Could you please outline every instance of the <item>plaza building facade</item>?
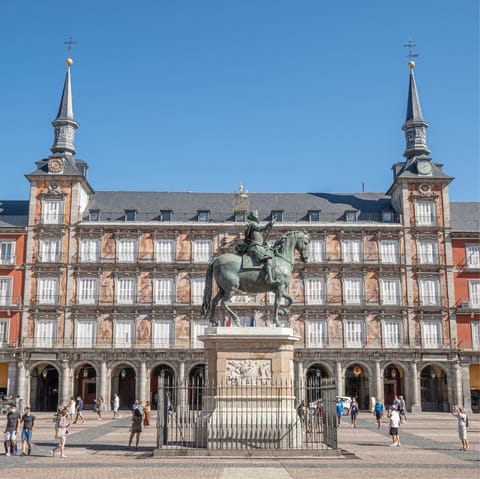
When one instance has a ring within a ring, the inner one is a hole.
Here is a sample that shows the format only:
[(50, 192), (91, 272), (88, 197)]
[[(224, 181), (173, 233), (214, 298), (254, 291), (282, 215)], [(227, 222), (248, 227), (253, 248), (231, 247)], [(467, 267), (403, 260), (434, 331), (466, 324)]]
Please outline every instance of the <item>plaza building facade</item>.
[[(249, 210), (258, 210), (261, 221), (277, 220), (268, 241), (275, 241), (288, 231), (305, 228), (311, 239), (307, 263), (296, 261), (288, 293), (294, 298), (290, 318), (283, 320), (300, 338), (295, 351), (294, 371), (299, 395), (310, 378), (329, 377), (336, 380), (338, 394), (358, 397), (361, 408), (370, 408), (373, 396), (391, 404), (395, 395), (404, 395), (409, 410), (448, 410), (452, 404), (469, 404), (470, 391), (464, 380), (463, 355), (458, 343), (451, 214), (448, 186), (452, 180), (430, 156), (426, 141), (427, 124), (422, 115), (413, 70), (410, 74), (406, 119), (403, 125), (406, 142), (405, 159), (393, 165), (393, 181), (386, 193), (248, 193), (241, 188), (234, 193), (96, 191), (87, 180), (88, 163), (76, 157), (74, 138), (78, 124), (74, 116), (70, 71), (68, 66), (58, 114), (53, 122), (54, 141), (49, 158), (36, 162), (36, 169), (26, 176), (30, 184), (30, 199), (24, 203), (26, 244), (24, 295), (22, 305), (21, 342), (5, 353), (16, 366), (12, 389), (36, 410), (51, 410), (74, 394), (83, 396), (87, 405), (101, 394), (107, 403), (117, 391), (123, 407), (129, 407), (135, 399), (156, 401), (157, 379), (162, 371), (169, 381), (192, 385), (204, 380), (206, 363), (200, 337), (209, 322), (200, 315), (208, 261), (224, 252), (233, 252), (242, 239)], [(244, 327), (270, 325), (273, 297), (268, 293), (233, 296), (232, 304)], [(456, 227), (461, 230), (464, 214), (459, 214)], [(223, 310), (217, 310), (218, 321), (225, 321)]]

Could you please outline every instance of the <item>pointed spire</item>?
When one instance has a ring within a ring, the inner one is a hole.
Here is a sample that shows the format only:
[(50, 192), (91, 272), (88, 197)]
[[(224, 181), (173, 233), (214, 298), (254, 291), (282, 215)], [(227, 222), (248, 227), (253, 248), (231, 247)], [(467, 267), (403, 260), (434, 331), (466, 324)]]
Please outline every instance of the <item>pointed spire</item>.
[(75, 153), (74, 141), (75, 131), (79, 126), (74, 117), (73, 110), (73, 106), (71, 82), (70, 67), (74, 62), (69, 58), (67, 60), (67, 70), (61, 99), (57, 116), (52, 122), (54, 129), (54, 142), (51, 151), (56, 155), (62, 156), (65, 155), (74, 155)]
[(421, 155), (428, 155), (430, 151), (427, 146), (426, 141), (426, 131), (428, 125), (423, 118), (413, 70), (415, 62), (411, 61), (409, 62), (410, 72), (410, 78), (408, 95), (406, 119), (404, 124), (402, 127), (405, 133), (406, 143), (406, 149), (403, 155), (408, 159)]

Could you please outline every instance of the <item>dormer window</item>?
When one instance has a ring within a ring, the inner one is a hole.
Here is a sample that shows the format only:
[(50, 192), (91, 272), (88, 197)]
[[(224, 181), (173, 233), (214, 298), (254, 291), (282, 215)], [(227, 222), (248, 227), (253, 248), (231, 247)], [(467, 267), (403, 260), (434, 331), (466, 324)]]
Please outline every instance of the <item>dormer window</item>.
[(310, 210), (308, 213), (309, 221), (312, 222), (319, 222), (320, 220), (320, 210)]
[(242, 211), (236, 211), (234, 214), (234, 221), (237, 222), (245, 222), (246, 218), (246, 213)]
[(100, 214), (100, 210), (90, 210), (89, 215), (89, 221), (94, 222), (98, 222), (99, 220)]
[(172, 211), (170, 210), (161, 210), (160, 213), (159, 220), (163, 222), (167, 222), (171, 221)]
[(357, 220), (357, 211), (351, 210), (347, 210), (345, 213), (345, 221), (350, 222), (356, 222)]
[(387, 223), (392, 223), (394, 218), (393, 213), (394, 212), (388, 211), (382, 211), (382, 222)]
[(198, 221), (201, 222), (207, 222), (209, 219), (209, 211), (207, 210), (198, 210), (197, 215)]
[(281, 210), (272, 210), (271, 213), (271, 217), (272, 221), (274, 219), (278, 222), (282, 222), (283, 220), (283, 211)]
[(136, 217), (136, 210), (125, 210), (125, 221), (132, 222), (130, 221), (135, 221)]

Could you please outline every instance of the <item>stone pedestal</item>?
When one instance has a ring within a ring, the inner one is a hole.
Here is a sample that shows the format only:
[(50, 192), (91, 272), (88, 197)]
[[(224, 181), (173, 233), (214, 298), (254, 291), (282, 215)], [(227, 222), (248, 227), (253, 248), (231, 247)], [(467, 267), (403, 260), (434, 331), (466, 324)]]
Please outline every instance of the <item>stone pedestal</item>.
[(233, 328), (219, 327), (206, 329), (205, 334), (199, 338), (204, 344), (208, 367), (208, 385), (203, 401), (203, 409), (199, 422), (195, 439), (197, 447), (205, 447), (209, 449), (293, 449), (301, 447), (302, 429), (295, 409), (294, 372), (293, 360), (294, 356), (294, 343), (300, 339), (293, 335), (292, 328)]

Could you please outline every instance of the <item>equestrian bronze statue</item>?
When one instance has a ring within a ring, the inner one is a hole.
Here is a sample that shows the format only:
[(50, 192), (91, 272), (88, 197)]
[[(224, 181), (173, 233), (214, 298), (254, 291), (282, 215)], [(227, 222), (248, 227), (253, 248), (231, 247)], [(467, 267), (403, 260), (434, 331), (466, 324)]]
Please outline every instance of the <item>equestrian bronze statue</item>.
[[(205, 288), (202, 309), (202, 314), (209, 317), (210, 323), (214, 326), (218, 325), (215, 315), (215, 310), (219, 302), (222, 306), (225, 314), (229, 315), (235, 325), (239, 325), (239, 319), (228, 303), (232, 296), (237, 293), (252, 293), (273, 292), (275, 296), (272, 321), (275, 326), (280, 326), (279, 316), (284, 316), (289, 314), (293, 299), (286, 291), (289, 285), (294, 266), (295, 250), (299, 252), (302, 261), (307, 262), (308, 256), (309, 234), (304, 230), (286, 232), (270, 249), (266, 241), (274, 220), (265, 225), (260, 225), (257, 212), (251, 212), (248, 217), (249, 221), (245, 229), (245, 243), (238, 245), (236, 254), (226, 253), (215, 258), (210, 262), (206, 275)], [(213, 298), (213, 277), (218, 287), (218, 292)], [(287, 303), (281, 310), (279, 306), (282, 298), (286, 299)], [(261, 236), (263, 231), (267, 232), (266, 237)]]

